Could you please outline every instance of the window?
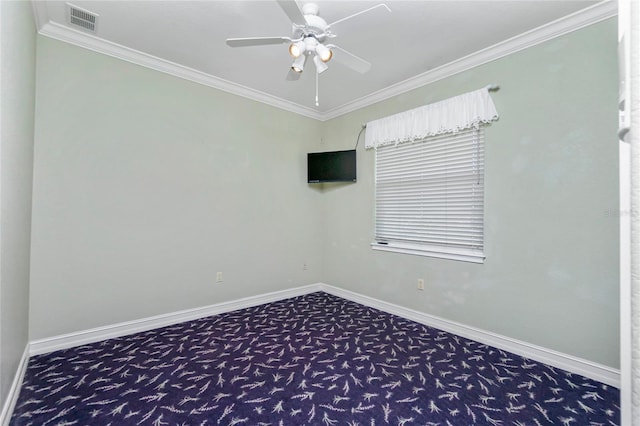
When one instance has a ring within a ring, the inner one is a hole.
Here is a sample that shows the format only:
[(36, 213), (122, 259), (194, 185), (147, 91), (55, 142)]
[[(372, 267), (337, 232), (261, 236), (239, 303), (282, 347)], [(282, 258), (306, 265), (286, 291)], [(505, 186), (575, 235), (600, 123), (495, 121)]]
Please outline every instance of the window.
[(426, 138), (418, 141), (376, 147), (375, 217), (375, 240), (371, 248), (382, 250), (476, 262), (484, 262), (484, 129), (477, 125), (470, 129)]
[(498, 90), (496, 85), (487, 87), (369, 122), (366, 126), (365, 147), (376, 150), (375, 215), (375, 235), (372, 249), (429, 256), (480, 263), (484, 262), (484, 127), (499, 118), (488, 90)]

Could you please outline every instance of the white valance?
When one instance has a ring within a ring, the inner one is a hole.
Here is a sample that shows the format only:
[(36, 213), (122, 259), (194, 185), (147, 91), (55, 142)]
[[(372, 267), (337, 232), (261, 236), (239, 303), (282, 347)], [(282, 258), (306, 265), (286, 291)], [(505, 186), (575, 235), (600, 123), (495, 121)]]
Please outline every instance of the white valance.
[(376, 148), (383, 145), (414, 141), (441, 134), (458, 132), (462, 130), (471, 128), (481, 123), (488, 123), (499, 118), (487, 87), (482, 89), (470, 92), (434, 103), (369, 122), (366, 124), (365, 148)]

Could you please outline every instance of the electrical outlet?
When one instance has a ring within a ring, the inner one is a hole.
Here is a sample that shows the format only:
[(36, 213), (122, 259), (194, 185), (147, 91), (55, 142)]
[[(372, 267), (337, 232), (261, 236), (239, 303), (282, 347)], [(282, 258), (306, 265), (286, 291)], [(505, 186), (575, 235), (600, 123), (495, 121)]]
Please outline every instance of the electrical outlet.
[(424, 279), (418, 279), (417, 282), (417, 289), (420, 290), (424, 290)]
[(303, 270), (306, 270), (304, 271), (308, 270), (308, 264), (304, 263), (306, 264), (303, 264)]
[(222, 272), (217, 272), (216, 275), (216, 282), (220, 283), (221, 281), (222, 283), (223, 279)]

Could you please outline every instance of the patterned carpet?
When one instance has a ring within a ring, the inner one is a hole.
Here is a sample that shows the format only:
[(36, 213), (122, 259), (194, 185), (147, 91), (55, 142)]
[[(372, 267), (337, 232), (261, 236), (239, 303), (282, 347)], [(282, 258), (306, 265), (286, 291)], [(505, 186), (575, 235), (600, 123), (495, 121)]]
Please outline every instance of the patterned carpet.
[(320, 292), (39, 356), (31, 358), (10, 425), (240, 425), (257, 426), (300, 425), (345, 426), (406, 425), (617, 425), (620, 421), (618, 389), (546, 365), (327, 294)]

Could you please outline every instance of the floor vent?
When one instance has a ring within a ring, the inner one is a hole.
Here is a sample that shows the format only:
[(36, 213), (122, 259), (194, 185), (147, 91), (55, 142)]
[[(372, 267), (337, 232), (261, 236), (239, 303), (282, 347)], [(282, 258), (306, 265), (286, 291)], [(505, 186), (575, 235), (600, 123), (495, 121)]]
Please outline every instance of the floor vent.
[(72, 25), (77, 26), (85, 30), (95, 33), (98, 17), (98, 15), (88, 11), (67, 3), (68, 9), (68, 13), (69, 23)]

